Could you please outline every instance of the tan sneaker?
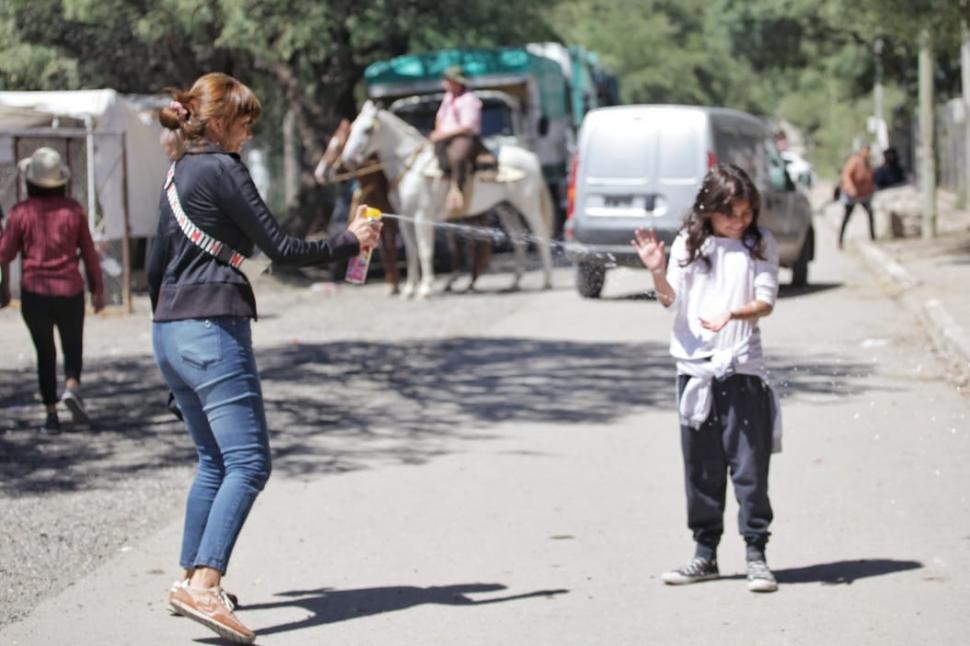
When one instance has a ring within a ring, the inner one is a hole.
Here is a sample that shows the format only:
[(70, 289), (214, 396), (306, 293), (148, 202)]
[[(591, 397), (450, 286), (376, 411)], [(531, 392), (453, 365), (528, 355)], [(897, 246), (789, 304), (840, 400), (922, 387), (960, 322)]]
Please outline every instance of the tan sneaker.
[[(181, 616), (181, 612), (177, 606), (173, 602), (173, 595), (178, 587), (189, 587), (189, 579), (182, 579), (174, 582), (169, 590), (167, 601), (170, 614), (177, 616)], [(234, 611), (239, 608), (238, 597), (233, 593), (223, 590), (224, 597), (230, 610)]]
[(232, 643), (251, 644), (255, 641), (255, 633), (239, 621), (230, 608), (226, 595), (221, 588), (196, 588), (189, 586), (177, 586), (172, 589), (169, 601), (171, 606), (184, 616), (201, 623)]

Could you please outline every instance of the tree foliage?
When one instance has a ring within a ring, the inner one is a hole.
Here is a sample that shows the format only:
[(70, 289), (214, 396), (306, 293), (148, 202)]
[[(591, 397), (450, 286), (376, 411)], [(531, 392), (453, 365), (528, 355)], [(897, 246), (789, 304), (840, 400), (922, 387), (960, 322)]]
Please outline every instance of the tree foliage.
[(448, 0), (115, 0), (3, 0), (0, 11), (0, 89), (72, 89), (86, 87), (110, 87), (126, 93), (156, 93), (168, 86), (188, 86), (205, 71), (225, 71), (251, 84), (263, 100), (266, 117), (262, 126), (264, 143), (279, 153), (279, 128), (285, 112), (292, 112), (302, 150), (302, 188), (298, 208), (311, 217), (321, 211), (321, 193), (312, 180), (311, 171), (321, 152), (324, 136), (334, 129), (339, 118), (356, 114), (355, 90), (368, 63), (408, 52), (440, 46), (485, 46), (551, 38), (539, 9), (524, 3)]
[(970, 17), (970, 0), (642, 0), (555, 0), (545, 3), (481, 0), (7, 0), (0, 3), (0, 89), (65, 89), (109, 86), (124, 92), (154, 93), (169, 85), (187, 86), (204, 71), (225, 71), (250, 83), (264, 101), (265, 114), (259, 139), (278, 155), (280, 124), (288, 111), (294, 116), (304, 171), (300, 210), (319, 213), (321, 196), (308, 174), (336, 120), (356, 113), (363, 70), (372, 62), (404, 53), (441, 47), (507, 45), (554, 38), (594, 50), (617, 76), (626, 102), (723, 105), (791, 120), (806, 132), (818, 155), (834, 166), (864, 124), (876, 71), (875, 42), (882, 42), (880, 62), (891, 103), (905, 106), (916, 93), (916, 38), (921, 27), (932, 31), (939, 60), (937, 90), (943, 98), (959, 93), (958, 43), (960, 22)]
[(623, 0), (563, 0), (550, 13), (550, 21), (566, 41), (581, 43), (598, 52), (620, 76), (624, 100), (639, 103), (681, 103), (727, 106), (791, 121), (807, 135), (812, 154), (823, 170), (831, 171), (840, 164), (854, 138), (865, 136), (866, 117), (872, 113), (871, 95), (877, 71), (876, 42), (881, 42), (880, 62), (883, 82), (887, 85), (887, 113), (894, 108), (907, 109), (916, 94), (916, 36), (921, 26), (931, 30), (937, 42), (937, 92), (944, 98), (960, 93), (958, 57), (959, 24), (970, 15), (970, 0), (744, 0), (646, 0), (634, 4)]

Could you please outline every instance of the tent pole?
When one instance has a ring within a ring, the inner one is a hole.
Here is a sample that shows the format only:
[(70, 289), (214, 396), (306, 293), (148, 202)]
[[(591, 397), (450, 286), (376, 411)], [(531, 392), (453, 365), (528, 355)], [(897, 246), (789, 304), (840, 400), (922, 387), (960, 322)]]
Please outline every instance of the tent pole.
[(17, 169), (16, 186), (16, 201), (19, 202), (23, 199), (22, 194), (22, 185), (24, 181), (19, 169), (18, 151), (19, 147), (19, 137), (15, 136), (12, 138), (13, 158)]
[(85, 115), (84, 119), (86, 134), (87, 198), (88, 222), (90, 231), (93, 233), (95, 229), (95, 214), (97, 202), (96, 197), (96, 184), (94, 171), (95, 165), (95, 149), (93, 125), (93, 118), (89, 115)]
[(127, 140), (126, 133), (121, 132), (123, 200), (123, 227), (122, 250), (123, 276), (122, 296), (127, 313), (131, 314), (133, 310), (131, 287), (130, 237), (129, 210), (128, 170), (127, 155)]

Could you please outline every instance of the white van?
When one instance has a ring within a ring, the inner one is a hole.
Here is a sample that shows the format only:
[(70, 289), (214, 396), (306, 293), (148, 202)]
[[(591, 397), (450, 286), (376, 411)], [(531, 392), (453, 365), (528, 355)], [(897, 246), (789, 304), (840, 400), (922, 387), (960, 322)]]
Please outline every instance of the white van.
[(790, 178), (767, 123), (748, 114), (728, 109), (669, 105), (640, 105), (599, 108), (588, 113), (583, 123), (569, 181), (566, 238), (581, 244), (571, 246), (569, 256), (577, 265), (577, 290), (585, 297), (597, 298), (602, 290), (608, 265), (641, 266), (630, 243), (636, 228), (653, 227), (669, 247), (693, 203), (706, 172), (717, 163), (734, 163), (748, 172), (761, 194), (763, 204), (758, 223), (771, 231), (778, 240), (781, 265), (792, 269), (792, 284), (799, 286), (807, 284), (809, 262), (815, 256), (811, 204)]

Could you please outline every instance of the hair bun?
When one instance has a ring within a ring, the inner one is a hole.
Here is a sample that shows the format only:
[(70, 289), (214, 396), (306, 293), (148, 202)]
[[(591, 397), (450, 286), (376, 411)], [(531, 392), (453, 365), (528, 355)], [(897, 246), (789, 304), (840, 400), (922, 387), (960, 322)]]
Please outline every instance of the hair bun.
[(173, 108), (168, 105), (160, 110), (158, 118), (161, 125), (170, 130), (179, 130), (183, 122), (180, 117), (179, 113)]

